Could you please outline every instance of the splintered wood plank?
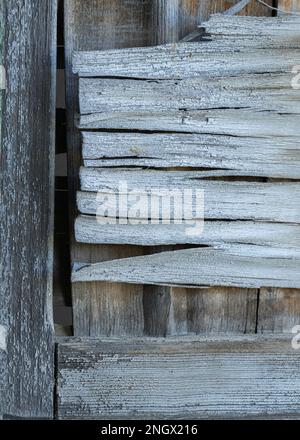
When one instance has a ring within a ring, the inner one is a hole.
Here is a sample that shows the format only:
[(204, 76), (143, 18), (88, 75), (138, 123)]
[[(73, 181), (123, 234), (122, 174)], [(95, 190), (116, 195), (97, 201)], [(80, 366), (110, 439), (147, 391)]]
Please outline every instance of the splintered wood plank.
[[(241, 175), (247, 176), (251, 175), (295, 179), (300, 179), (300, 140), (296, 137), (240, 137), (225, 136), (219, 135), (168, 133), (117, 133), (84, 131), (82, 135), (83, 141), (83, 158), (85, 167), (114, 167), (125, 166), (161, 168), (173, 167), (182, 168), (188, 167), (227, 170), (236, 171)], [(187, 147), (182, 148), (183, 141)]]
[(182, 109), (186, 111), (193, 110), (202, 110), (219, 108), (234, 109), (238, 108), (245, 109), (251, 109), (255, 111), (272, 111), (280, 113), (300, 113), (300, 91), (291, 87), (293, 73), (271, 74), (241, 75), (237, 77), (218, 77), (204, 76), (180, 80), (146, 81), (126, 79), (81, 78), (79, 84), (80, 114), (84, 115), (94, 113), (139, 113), (148, 113), (159, 118), (160, 113), (172, 113)]
[(298, 352), (291, 347), (291, 338), (283, 335), (265, 337), (256, 335), (248, 336), (229, 336), (220, 335), (213, 337), (198, 337), (157, 339), (151, 338), (135, 340), (103, 340), (79, 339), (58, 343), (58, 375), (57, 402), (58, 418), (63, 419), (169, 419), (195, 419), (280, 417), (285, 418), (296, 417), (300, 410), (299, 361)]
[[(275, 33), (283, 18), (266, 18), (264, 21), (273, 23), (273, 32), (276, 36), (270, 42), (264, 33), (258, 34), (255, 39), (241, 36), (236, 38), (216, 39), (210, 42), (205, 42), (169, 44), (147, 48), (133, 48), (122, 51), (118, 50), (104, 51), (85, 51), (75, 52), (73, 58), (73, 72), (82, 77), (120, 77), (146, 79), (150, 80), (186, 78), (203, 74), (212, 75), (236, 75), (245, 73), (282, 72), (289, 72), (293, 63), (297, 63), (299, 56), (296, 43), (300, 37), (296, 31), (280, 43), (280, 37)], [(300, 18), (284, 18), (288, 22), (292, 20), (299, 24)], [(265, 27), (262, 21), (259, 26)], [(241, 23), (244, 17), (240, 17)]]
[(153, 284), (158, 285), (183, 286), (227, 286), (252, 288), (269, 287), (300, 288), (299, 266), (300, 262), (299, 253), (282, 248), (275, 248), (250, 245), (237, 245), (225, 244), (214, 248), (195, 248), (165, 252), (140, 257), (136, 257), (89, 265), (83, 264), (73, 268), (72, 277), (72, 282), (102, 281)]
[(6, 70), (6, 87), (3, 113), (0, 149), (1, 165), (1, 177), (0, 196), (1, 202), (0, 225), (1, 257), (0, 330), (1, 354), (5, 354), (5, 378), (0, 400), (0, 411), (4, 418), (53, 418), (54, 358), (53, 322), (52, 311), (52, 251), (53, 243), (55, 122), (56, 34), (56, 1), (16, 0), (1, 3), (1, 10), (4, 14), (5, 33), (3, 62)]
[(239, 136), (248, 137), (255, 133), (256, 137), (279, 136), (292, 136), (299, 137), (299, 115), (295, 114), (279, 114), (271, 112), (259, 112), (243, 109), (237, 109), (227, 110), (223, 109), (211, 110), (197, 110), (186, 111), (183, 109), (171, 112), (163, 112), (158, 116), (147, 112), (133, 113), (124, 113), (115, 111), (111, 113), (96, 113), (81, 116), (79, 126), (82, 129), (137, 130), (188, 133)]
[[(210, 173), (194, 171), (178, 171), (115, 169), (81, 168), (81, 187), (83, 191), (78, 193), (77, 200), (79, 211), (85, 214), (96, 214), (106, 216), (146, 220), (150, 218), (154, 220), (166, 218), (166, 207), (169, 207), (169, 219), (174, 220), (199, 220), (203, 219), (203, 213), (206, 220), (213, 219), (253, 220), (266, 221), (299, 223), (300, 205), (300, 185), (292, 182), (263, 182), (221, 181), (205, 180), (205, 177), (209, 177)], [(116, 198), (117, 193), (124, 197), (126, 203), (118, 205)], [(164, 207), (160, 206), (159, 201), (164, 198)], [(204, 197), (204, 210), (200, 209), (203, 204)], [(172, 196), (174, 200), (174, 207), (172, 203)]]
[[(139, 46), (150, 44), (152, 37), (150, 30), (151, 14), (151, 1), (115, 0), (65, 0), (65, 11), (66, 70), (67, 86), (68, 142), (68, 173), (69, 179), (71, 224), (75, 220), (76, 212), (76, 191), (79, 187), (79, 169), (81, 162), (81, 143), (80, 134), (75, 127), (74, 122), (75, 115), (78, 111), (77, 104), (78, 95), (77, 80), (72, 74), (72, 56), (74, 50), (98, 50)], [(91, 289), (89, 285), (74, 286), (72, 292), (73, 301), (74, 335), (98, 335), (101, 328), (100, 334), (119, 334), (138, 335), (143, 333), (143, 320), (142, 307), (136, 307), (137, 302), (142, 304), (143, 287), (121, 285), (108, 285), (104, 283), (95, 283)], [(142, 250), (124, 247), (120, 251), (119, 246), (97, 247), (75, 243), (72, 229), (70, 234), (73, 238), (71, 248), (72, 262), (81, 261), (100, 261), (118, 258), (122, 252), (123, 257), (142, 254)], [(103, 318), (107, 316), (115, 316), (113, 325)]]

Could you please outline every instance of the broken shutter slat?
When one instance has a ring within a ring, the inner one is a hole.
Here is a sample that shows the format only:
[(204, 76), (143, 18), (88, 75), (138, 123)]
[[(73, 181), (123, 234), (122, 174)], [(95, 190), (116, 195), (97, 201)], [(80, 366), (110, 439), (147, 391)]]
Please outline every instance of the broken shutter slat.
[[(150, 218), (161, 219), (164, 208), (159, 206), (159, 200), (167, 192), (165, 203), (169, 202), (171, 219), (185, 219), (184, 214), (193, 212), (193, 219), (203, 219), (203, 212), (201, 208), (201, 195), (203, 190), (204, 204), (204, 219), (219, 219), (252, 220), (299, 223), (300, 203), (300, 184), (290, 182), (280, 183), (216, 181), (205, 180), (211, 173), (192, 171), (181, 171), (139, 170), (81, 168), (81, 185), (82, 191), (77, 194), (77, 201), (80, 212), (87, 214), (100, 214), (105, 211), (102, 205), (114, 212), (116, 217), (124, 217), (116, 202), (116, 193), (124, 194), (126, 198), (126, 217), (131, 208), (137, 206), (136, 196), (140, 197), (138, 207), (140, 212), (137, 218), (146, 219)], [(171, 196), (175, 197), (175, 202), (179, 211), (172, 209), (170, 204)], [(184, 198), (184, 191), (192, 191), (192, 196)], [(158, 204), (157, 211), (151, 209), (152, 204)], [(199, 206), (197, 211), (197, 202)]]
[(75, 266), (72, 275), (72, 282), (95, 281), (107, 281), (146, 284), (195, 287), (202, 286), (232, 286), (252, 288), (269, 287), (281, 287), (300, 288), (300, 282), (299, 266), (300, 262), (299, 253), (292, 255), (290, 250), (248, 245), (236, 245), (224, 244), (218, 248), (196, 248), (166, 252), (150, 255), (117, 260), (89, 265), (79, 268)]
[(126, 244), (135, 245), (150, 246), (184, 244), (214, 245), (224, 243), (240, 243), (276, 247), (282, 247), (289, 248), (293, 252), (300, 248), (300, 225), (292, 224), (240, 221), (206, 221), (204, 227), (203, 232), (195, 235), (190, 235), (186, 232), (201, 226), (200, 221), (188, 224), (149, 224), (129, 224), (119, 224), (118, 219), (104, 217), (86, 216), (82, 215), (77, 218), (75, 225), (75, 233), (77, 242), (89, 243)]
[(174, 112), (182, 109), (186, 111), (215, 109), (219, 108), (234, 109), (239, 108), (251, 109), (255, 111), (271, 111), (281, 113), (300, 113), (300, 91), (292, 89), (291, 84), (293, 74), (262, 74), (233, 77), (218, 77), (204, 76), (179, 80), (152, 81), (82, 78), (79, 82), (80, 110), (81, 115), (101, 112), (108, 113), (148, 113), (159, 117), (161, 113)]
[(294, 136), (299, 137), (299, 115), (279, 114), (275, 112), (262, 112), (243, 109), (219, 109), (215, 110), (194, 110), (190, 111), (180, 110), (169, 112), (162, 112), (158, 118), (156, 113), (137, 112), (127, 113), (117, 112), (107, 113), (95, 113), (88, 115), (81, 115), (80, 120), (79, 128), (83, 129), (126, 130), (154, 131), (169, 132), (190, 133), (241, 136), (250, 137), (255, 133), (255, 137), (274, 136)]
[[(82, 133), (83, 139), (83, 158), (85, 167), (117, 167), (126, 166), (159, 168), (176, 167), (184, 168), (188, 167), (214, 169), (222, 169), (225, 176), (226, 171), (242, 176), (255, 176), (294, 179), (300, 179), (300, 140), (296, 137), (277, 137), (273, 136), (263, 137), (238, 137), (219, 135), (168, 133), (130, 133), (86, 132)], [(185, 142), (185, 148), (181, 147)]]

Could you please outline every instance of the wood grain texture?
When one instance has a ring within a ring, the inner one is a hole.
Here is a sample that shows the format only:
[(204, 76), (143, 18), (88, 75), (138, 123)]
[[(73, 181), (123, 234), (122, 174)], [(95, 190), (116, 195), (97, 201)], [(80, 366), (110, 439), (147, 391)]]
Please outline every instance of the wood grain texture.
[(79, 82), (79, 89), (80, 111), (82, 115), (101, 112), (111, 114), (115, 112), (122, 113), (147, 113), (158, 116), (162, 113), (178, 112), (181, 108), (186, 111), (214, 109), (219, 108), (234, 109), (238, 108), (256, 111), (271, 111), (279, 113), (300, 113), (300, 106), (298, 102), (300, 98), (300, 91), (291, 87), (292, 74), (252, 74), (226, 77), (199, 76), (180, 80), (147, 81), (120, 79), (81, 78)]
[[(7, 316), (3, 313), (1, 313), (0, 330), (0, 390), (4, 391), (7, 381), (7, 354), (5, 350), (7, 343), (6, 339), (7, 329)], [(5, 17), (4, 3), (1, 1), (0, 8), (0, 65), (2, 69), (3, 63), (3, 47), (4, 43), (5, 23), (4, 17)], [(1, 86), (0, 93), (0, 140), (2, 143), (2, 129), (3, 107), (3, 103), (4, 91)], [(0, 420), (1, 420), (5, 411), (5, 403), (1, 397), (0, 399)], [(7, 307), (6, 300), (5, 296), (0, 295), (0, 306), (2, 310)], [(3, 75), (3, 68), (2, 73)]]
[[(231, 32), (225, 38), (212, 36), (212, 41), (203, 43), (191, 43), (169, 44), (147, 48), (133, 48), (122, 51), (118, 50), (104, 51), (82, 51), (74, 53), (73, 62), (73, 72), (82, 77), (120, 77), (146, 79), (151, 80), (187, 78), (203, 74), (226, 75), (237, 75), (246, 72), (290, 72), (291, 68), (299, 59), (296, 48), (298, 39), (299, 17), (283, 17), (246, 20), (242, 17), (227, 17), (227, 20), (237, 20), (241, 31)], [(281, 33), (292, 27), (292, 31), (283, 38)], [(255, 38), (248, 38), (251, 34), (260, 31)], [(254, 21), (255, 26), (251, 26)], [(276, 60), (274, 55), (276, 50)], [(279, 31), (282, 26), (282, 32)]]
[(294, 326), (300, 325), (300, 311), (299, 290), (295, 289), (264, 288), (260, 290), (258, 314), (258, 324), (257, 331), (260, 333), (291, 333)]
[(165, 252), (144, 256), (93, 264), (83, 264), (73, 267), (72, 282), (102, 281), (153, 284), (162, 285), (194, 287), (201, 286), (226, 286), (251, 288), (270, 287), (299, 288), (300, 284), (299, 265), (300, 261), (299, 252), (294, 253), (288, 249), (256, 246), (252, 245), (238, 245), (224, 244), (211, 248), (195, 248)]
[[(87, 214), (100, 214), (104, 210), (103, 203), (108, 213), (115, 213), (115, 217), (125, 218), (130, 217), (144, 219), (162, 219), (165, 214), (166, 205), (162, 208), (159, 204), (159, 199), (166, 195), (174, 194), (174, 207), (169, 203), (170, 211), (169, 216), (171, 220), (193, 219), (191, 220), (203, 219), (203, 210), (200, 211), (202, 191), (204, 192), (204, 220), (215, 219), (254, 220), (276, 222), (299, 223), (300, 203), (300, 184), (291, 182), (259, 182), (211, 180), (206, 180), (209, 176), (214, 176), (214, 172), (188, 171), (137, 170), (117, 168), (113, 169), (81, 168), (80, 174), (82, 192), (78, 192), (77, 201), (80, 212)], [(116, 196), (118, 192), (126, 198), (127, 203), (116, 205)], [(194, 196), (183, 198), (184, 191), (191, 191)], [(138, 208), (140, 217), (133, 217)], [(163, 204), (167, 205), (170, 199), (165, 199)], [(177, 209), (182, 205), (184, 199), (184, 209)], [(193, 213), (189, 217), (187, 213)], [(122, 182), (127, 184), (122, 186)], [(153, 209), (157, 205), (157, 210)]]
[(298, 0), (278, 0), (278, 8), (288, 12), (300, 12), (300, 1)]
[[(156, 300), (158, 312), (154, 313), (155, 309), (151, 307), (145, 317), (145, 325), (144, 330), (146, 335), (157, 336), (171, 336), (193, 334), (211, 334), (224, 332), (231, 334), (255, 333), (256, 329), (257, 293), (257, 289), (248, 289), (224, 287), (197, 288), (189, 289), (173, 287), (169, 296), (163, 291), (163, 287), (159, 285)], [(154, 303), (152, 286), (145, 286), (144, 291), (144, 306), (147, 307), (149, 302)]]
[(56, 1), (17, 0), (4, 2), (6, 30), (4, 48), (4, 63), (7, 75), (7, 84), (3, 106), (2, 136), (1, 143), (1, 172), (0, 185), (1, 211), (0, 215), (1, 267), (0, 324), (6, 326), (6, 374), (5, 387), (1, 395), (3, 417), (52, 418), (53, 412), (53, 401), (54, 351), (52, 305), (52, 265), (54, 194), (54, 162), (56, 47)]
[(137, 224), (120, 224), (117, 219), (104, 217), (86, 216), (82, 215), (77, 218), (75, 226), (76, 239), (80, 242), (99, 244), (124, 244), (148, 246), (171, 245), (181, 244), (214, 245), (225, 243), (239, 243), (282, 248), (286, 247), (290, 249), (292, 253), (299, 251), (300, 245), (300, 226), (295, 224), (275, 223), (247, 221), (205, 221), (203, 230), (199, 234), (190, 235), (186, 232), (188, 228), (201, 226), (200, 222), (176, 224), (150, 224), (150, 222)]
[(299, 400), (300, 392), (298, 376), (299, 364), (299, 355), (291, 346), (291, 337), (282, 335), (265, 337), (259, 336), (219, 336), (158, 339), (151, 338), (135, 340), (75, 340), (58, 344), (58, 417), (62, 419), (108, 419), (112, 418), (127, 419), (198, 419), (279, 417), (286, 418), (299, 416)]
[[(124, 256), (131, 256), (137, 253), (142, 254), (142, 250), (109, 246), (93, 247), (86, 245), (74, 243), (73, 226), (76, 213), (76, 191), (79, 187), (78, 173), (81, 161), (80, 135), (74, 124), (74, 116), (78, 112), (77, 103), (77, 82), (72, 73), (72, 55), (74, 50), (97, 50), (141, 46), (152, 43), (152, 35), (150, 31), (152, 1), (148, 0), (143, 1), (123, 0), (65, 0), (65, 7), (66, 71), (67, 85), (68, 141), (68, 168), (70, 199), (70, 216), (72, 243), (71, 250), (73, 262), (85, 260), (90, 262), (118, 258), (121, 252)], [(73, 299), (74, 331), (75, 335), (96, 335), (99, 328), (103, 329), (103, 334), (141, 334), (143, 326), (143, 316), (136, 307), (137, 297), (142, 296), (143, 288), (134, 287), (118, 285), (114, 286), (103, 283), (96, 283), (91, 290), (89, 285), (73, 286), (72, 295)], [(113, 326), (102, 317), (115, 315)], [(120, 309), (118, 313), (118, 300), (120, 304)]]
[[(119, 166), (162, 168), (174, 167), (181, 168), (191, 167), (195, 168), (218, 169), (247, 176), (251, 175), (281, 178), (300, 179), (300, 140), (296, 137), (237, 137), (217, 135), (169, 133), (117, 133), (84, 131), (82, 135), (83, 143), (83, 158), (85, 167), (121, 167)], [(183, 141), (187, 147), (182, 148)]]

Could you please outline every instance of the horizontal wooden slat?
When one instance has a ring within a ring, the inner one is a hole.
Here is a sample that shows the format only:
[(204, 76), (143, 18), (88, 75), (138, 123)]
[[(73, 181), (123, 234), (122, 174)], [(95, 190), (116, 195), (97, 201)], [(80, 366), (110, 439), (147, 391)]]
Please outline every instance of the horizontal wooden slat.
[(58, 344), (58, 363), (57, 410), (59, 419), (134, 419), (153, 418), (157, 419), (172, 418), (182, 419), (221, 418), (248, 418), (271, 417), (294, 418), (300, 411), (299, 354), (291, 345), (292, 335), (264, 336), (229, 336), (219, 335), (215, 337), (198, 337), (186, 338), (115, 340), (69, 339)]
[(79, 128), (84, 129), (92, 129), (146, 131), (152, 131), (207, 134), (237, 136), (248, 137), (253, 136), (258, 137), (275, 136), (279, 137), (294, 136), (299, 137), (299, 116), (291, 114), (279, 114), (271, 112), (259, 112), (243, 109), (199, 110), (187, 111), (183, 110), (171, 112), (161, 112), (158, 118), (156, 114), (130, 112), (126, 113), (119, 112), (105, 113), (96, 113), (80, 116)]
[(222, 37), (227, 40), (229, 36), (235, 37), (253, 37), (255, 34), (255, 40), (264, 39), (271, 42), (268, 38), (276, 40), (279, 45), (281, 40), (281, 42), (287, 41), (291, 42), (300, 38), (300, 31), (299, 27), (300, 17), (291, 15), (292, 16), (286, 15), (279, 17), (271, 18), (247, 16), (227, 16), (224, 14), (212, 14), (209, 18), (209, 20), (201, 24), (201, 28), (205, 28), (206, 32), (214, 39), (216, 37)]
[(271, 287), (300, 288), (300, 255), (298, 251), (287, 249), (258, 246), (225, 244), (214, 248), (195, 248), (165, 252), (139, 257), (128, 258), (93, 264), (82, 264), (73, 268), (72, 277), (72, 282), (93, 281), (100, 281), (119, 282), (143, 284), (198, 287), (199, 286), (232, 286), (252, 288)]
[[(88, 167), (140, 166), (153, 167), (189, 167), (215, 169), (217, 168), (230, 171), (238, 171), (239, 175), (252, 175), (296, 179), (300, 179), (300, 140), (296, 137), (240, 137), (190, 134), (152, 133), (125, 133), (93, 132), (82, 132), (83, 142), (83, 153), (84, 165)], [(184, 143), (185, 148), (181, 148)]]
[[(297, 183), (237, 182), (204, 180), (205, 177), (214, 176), (213, 172), (181, 171), (142, 170), (81, 168), (81, 189), (87, 192), (79, 192), (77, 198), (79, 212), (86, 214), (99, 214), (103, 203), (110, 211), (106, 215), (120, 217), (126, 217), (139, 208), (141, 219), (156, 218), (162, 218), (162, 209), (159, 205), (160, 198), (164, 191), (171, 195), (175, 193), (174, 204), (178, 207), (183, 206), (182, 213), (174, 213), (169, 200), (170, 218), (186, 218), (181, 214), (191, 212), (195, 213), (191, 218), (196, 219), (203, 215), (199, 210), (201, 199), (196, 197), (196, 190), (204, 191), (204, 215), (205, 219), (215, 219), (256, 220), (300, 223), (300, 187)], [(115, 198), (117, 193), (128, 195), (127, 206), (119, 211)], [(183, 198), (184, 190), (190, 190), (193, 197), (185, 197), (183, 205)], [(154, 204), (158, 206), (157, 213), (152, 210)], [(137, 197), (142, 197), (137, 206)], [(164, 210), (168, 201), (164, 199)]]
[(178, 80), (146, 81), (127, 79), (81, 78), (79, 84), (80, 114), (101, 113), (148, 113), (159, 118), (160, 113), (178, 111), (183, 108), (183, 111), (221, 108), (245, 108), (260, 111), (274, 111), (284, 113), (291, 113), (300, 114), (300, 90), (291, 88), (293, 73), (284, 74), (268, 74), (244, 75), (225, 77), (205, 77), (201, 76)]
[[(290, 248), (291, 251), (300, 249), (300, 226), (295, 224), (272, 223), (240, 221), (205, 221), (203, 232), (196, 235), (189, 235), (186, 230), (193, 225), (185, 224), (150, 224), (118, 224), (117, 219), (82, 215), (77, 218), (75, 225), (76, 241), (86, 243), (111, 244), (125, 244), (149, 246), (161, 245), (186, 244), (215, 245), (225, 243), (240, 243), (274, 247)], [(202, 226), (195, 222), (194, 228)]]
[[(120, 50), (85, 52), (75, 52), (73, 59), (73, 72), (85, 77), (106, 76), (156, 79), (181, 78), (195, 76), (199, 74), (216, 74), (220, 75), (237, 74), (249, 71), (254, 73), (263, 72), (290, 71), (292, 66), (298, 63), (299, 57), (297, 50), (300, 37), (298, 17), (272, 18), (255, 19), (251, 17), (252, 21), (241, 18), (235, 19), (228, 35), (224, 38), (225, 31), (221, 28), (218, 35), (212, 37), (213, 41), (205, 42), (171, 44), (147, 48), (139, 48)], [(208, 30), (213, 33), (214, 21), (210, 24), (205, 24)], [(232, 18), (227, 18), (228, 24)], [(172, 57), (167, 56), (171, 51)], [(288, 28), (289, 32), (285, 33)]]

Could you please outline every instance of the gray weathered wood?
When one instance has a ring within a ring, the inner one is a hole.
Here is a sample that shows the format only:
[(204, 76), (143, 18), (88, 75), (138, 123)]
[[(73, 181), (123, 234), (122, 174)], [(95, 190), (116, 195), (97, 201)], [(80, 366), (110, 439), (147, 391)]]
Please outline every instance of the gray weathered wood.
[(76, 240), (80, 242), (88, 243), (109, 244), (126, 244), (148, 246), (184, 244), (214, 245), (226, 242), (231, 243), (240, 243), (264, 246), (281, 247), (285, 247), (295, 251), (300, 249), (300, 226), (295, 224), (257, 222), (241, 221), (212, 221), (206, 220), (204, 224), (204, 228), (201, 234), (194, 236), (187, 234), (187, 228), (192, 226), (186, 223), (178, 224), (137, 224), (119, 224), (116, 219), (82, 215), (77, 218), (75, 226)]
[(201, 75), (237, 75), (245, 73), (261, 73), (290, 72), (293, 66), (299, 62), (299, 55), (296, 48), (289, 48), (291, 43), (287, 42), (288, 46), (281, 49), (275, 48), (258, 48), (253, 42), (253, 38), (244, 47), (240, 44), (245, 40), (236, 40), (234, 45), (231, 40), (223, 44), (218, 41), (211, 43), (187, 43), (169, 44), (147, 48), (129, 49), (123, 52), (119, 50), (105, 51), (75, 52), (74, 57), (74, 72), (82, 77), (122, 77), (152, 80), (169, 79), (181, 79)]
[(81, 265), (74, 267), (72, 277), (72, 282), (95, 281), (103, 281), (168, 285), (173, 286), (231, 286), (251, 288), (272, 287), (300, 288), (300, 276), (299, 272), (300, 256), (299, 251), (292, 251), (288, 249), (245, 245), (223, 244), (212, 248), (193, 248), (124, 259), (101, 263)]
[(106, 113), (97, 113), (81, 116), (79, 125), (81, 129), (99, 129), (157, 131), (168, 132), (191, 133), (239, 136), (250, 137), (254, 132), (256, 137), (275, 136), (294, 136), (299, 137), (299, 115), (280, 114), (269, 112), (259, 112), (243, 109), (234, 109), (230, 110), (222, 109), (214, 110), (198, 110), (188, 111), (182, 110), (171, 112), (162, 112), (157, 119), (157, 114), (145, 113), (124, 113), (120, 112)]
[[(229, 74), (241, 74), (245, 72), (261, 73), (266, 72), (289, 72), (299, 59), (296, 48), (299, 40), (299, 17), (266, 18), (246, 19), (242, 17), (227, 17), (228, 22), (233, 20), (241, 25), (236, 32), (231, 31), (227, 38), (217, 37), (210, 42), (200, 43), (190, 43), (170, 44), (148, 48), (129, 49), (125, 51), (116, 50), (103, 52), (98, 51), (88, 52), (81, 51), (74, 54), (73, 65), (73, 71), (81, 76), (92, 77), (98, 76), (102, 77), (106, 76), (151, 79), (172, 79), (185, 78), (202, 74), (224, 75)], [(282, 37), (287, 29), (293, 31)]]
[[(7, 325), (7, 315), (0, 312), (1, 319), (0, 324), (0, 388), (1, 392), (4, 392), (7, 381), (7, 367), (6, 369), (7, 361), (6, 343)], [(0, 4), (0, 61), (1, 71), (0, 75), (3, 75), (4, 72), (3, 67), (3, 48), (5, 28), (5, 23), (4, 19), (5, 15), (4, 4), (2, 1)], [(3, 89), (3, 77), (1, 77), (0, 98), (0, 140), (2, 141), (1, 131), (2, 133), (3, 103), (4, 92)], [(6, 302), (7, 298), (2, 294), (0, 294), (0, 309), (4, 310), (7, 306)], [(5, 403), (3, 398), (0, 398), (0, 420), (1, 420), (5, 411)]]
[(219, 336), (158, 339), (151, 338), (135, 340), (105, 340), (77, 339), (58, 343), (58, 418), (63, 419), (150, 419), (171, 419), (262, 418), (272, 417), (289, 418), (299, 417), (300, 407), (299, 358), (298, 352), (291, 347), (291, 337), (282, 335), (265, 337), (261, 336)]
[(230, 15), (228, 16), (234, 15), (240, 12), (249, 4), (251, 0), (241, 0), (235, 5), (234, 5), (225, 11), (224, 11), (223, 15), (225, 16)]
[[(281, 178), (300, 179), (300, 140), (296, 137), (239, 137), (198, 134), (162, 133), (125, 133), (91, 132), (82, 132), (83, 142), (83, 158), (85, 167), (112, 167), (127, 166), (160, 168), (165, 167), (188, 167), (213, 169), (234, 170), (238, 171), (239, 175), (252, 175)], [(186, 146), (182, 148), (183, 141)]]
[(176, 112), (183, 108), (185, 111), (221, 108), (244, 108), (256, 111), (275, 111), (279, 113), (300, 113), (300, 91), (291, 87), (291, 82), (293, 77), (292, 73), (244, 75), (225, 77), (201, 76), (179, 80), (147, 81), (120, 79), (80, 78), (79, 85), (80, 114), (103, 113), (144, 113), (155, 114), (159, 118), (160, 113)]
[[(200, 206), (200, 199), (196, 197), (196, 190), (204, 192), (204, 219), (216, 219), (253, 220), (299, 223), (300, 219), (300, 187), (297, 183), (287, 182), (260, 183), (256, 182), (234, 182), (205, 180), (205, 177), (213, 176), (215, 172), (187, 171), (175, 171), (115, 169), (81, 168), (81, 187), (83, 191), (78, 193), (77, 199), (79, 211), (85, 214), (100, 214), (103, 202), (108, 211), (108, 216), (125, 217), (139, 207), (139, 219), (162, 219), (162, 207), (159, 207), (159, 198), (166, 192), (167, 196), (175, 193), (176, 207), (183, 205), (182, 201), (184, 190), (190, 190), (194, 194), (193, 198), (184, 198), (184, 210), (178, 212), (170, 205), (170, 219), (181, 219), (185, 218), (202, 219), (203, 213), (196, 210), (196, 205)], [(127, 197), (127, 207), (125, 215), (117, 206), (115, 194), (119, 193)], [(150, 210), (150, 198), (152, 205), (158, 205), (157, 213)], [(192, 217), (184, 217), (184, 213), (193, 212)], [(138, 204), (137, 197), (141, 197)]]
[(54, 354), (52, 305), (52, 265), (54, 193), (54, 162), (56, 50), (56, 0), (16, 0), (4, 2), (5, 12), (4, 20), (6, 28), (4, 61), (7, 77), (2, 125), (0, 197), (1, 201), (0, 224), (1, 259), (0, 325), (5, 327), (6, 338), (5, 385), (1, 391), (0, 406), (3, 417), (53, 418)]

